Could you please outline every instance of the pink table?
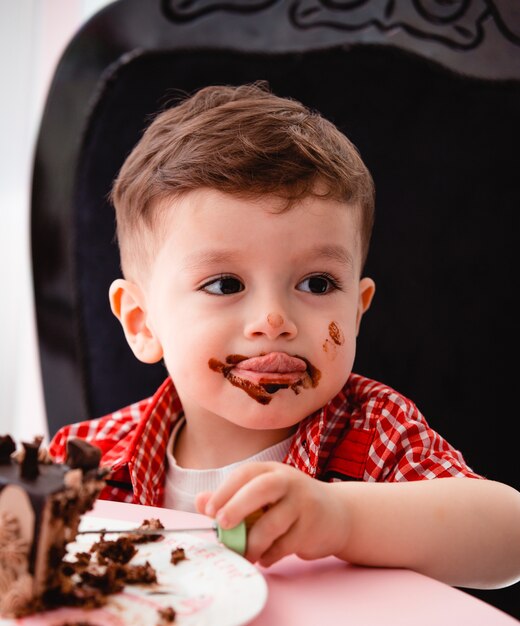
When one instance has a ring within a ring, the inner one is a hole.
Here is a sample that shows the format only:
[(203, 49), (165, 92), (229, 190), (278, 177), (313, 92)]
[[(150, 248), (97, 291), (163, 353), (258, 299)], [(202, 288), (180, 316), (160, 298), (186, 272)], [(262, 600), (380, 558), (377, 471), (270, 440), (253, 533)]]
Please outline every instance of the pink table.
[[(293, 556), (284, 559), (270, 568), (261, 570), (267, 581), (269, 592), (267, 603), (261, 614), (251, 622), (251, 626), (300, 626), (304, 624), (382, 626), (459, 626), (463, 624), (474, 626), (511, 626), (520, 624), (516, 619), (466, 593), (424, 576), (407, 570), (353, 567), (332, 557), (308, 562)], [(139, 523), (145, 518), (156, 517), (167, 527), (208, 527), (208, 517), (165, 509), (103, 501), (98, 501), (90, 515)]]

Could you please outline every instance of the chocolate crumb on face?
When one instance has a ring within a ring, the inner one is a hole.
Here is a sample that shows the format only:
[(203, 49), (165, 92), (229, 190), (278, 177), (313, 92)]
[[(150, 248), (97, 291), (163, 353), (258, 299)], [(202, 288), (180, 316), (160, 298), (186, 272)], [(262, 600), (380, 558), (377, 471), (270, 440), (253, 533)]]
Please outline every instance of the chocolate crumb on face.
[(337, 324), (333, 320), (329, 325), (329, 335), (333, 341), (337, 345), (343, 345), (345, 339), (343, 333)]
[(281, 327), (284, 323), (284, 319), (280, 314), (276, 313), (269, 313), (267, 316), (267, 321), (270, 326), (275, 329)]
[(323, 349), (325, 353), (327, 353), (329, 360), (333, 360), (336, 358), (339, 345), (340, 346), (344, 344), (345, 338), (343, 333), (337, 323), (333, 321), (331, 321), (328, 327), (328, 336), (325, 340), (323, 344)]
[(173, 565), (177, 565), (180, 561), (186, 560), (186, 557), (184, 548), (179, 547), (175, 548), (171, 551), (171, 556), (170, 561)]

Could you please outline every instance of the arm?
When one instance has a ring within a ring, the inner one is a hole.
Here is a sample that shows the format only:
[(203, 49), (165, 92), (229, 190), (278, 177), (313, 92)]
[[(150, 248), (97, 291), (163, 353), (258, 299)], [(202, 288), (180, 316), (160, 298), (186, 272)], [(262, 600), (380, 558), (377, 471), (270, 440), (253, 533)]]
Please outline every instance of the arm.
[(277, 463), (253, 463), (238, 468), (214, 494), (200, 494), (197, 500), (198, 510), (216, 518), (223, 527), (232, 527), (254, 511), (269, 503), (270, 507), (249, 532), (247, 558), (268, 566), (291, 552), (308, 560), (332, 555), (359, 565), (408, 568), (453, 585), (480, 588), (504, 587), (520, 579), (520, 493), (502, 483), (466, 478), (449, 478), (397, 483), (322, 483), (293, 468)]

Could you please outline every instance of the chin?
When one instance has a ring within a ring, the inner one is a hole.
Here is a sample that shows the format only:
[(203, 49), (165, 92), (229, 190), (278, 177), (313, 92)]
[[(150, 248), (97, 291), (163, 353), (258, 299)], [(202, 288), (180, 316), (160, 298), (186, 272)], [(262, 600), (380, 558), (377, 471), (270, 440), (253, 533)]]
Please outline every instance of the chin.
[(253, 400), (256, 406), (245, 406), (242, 411), (235, 412), (237, 419), (230, 420), (246, 428), (254, 430), (272, 430), (285, 429), (297, 426), (299, 423), (315, 410), (314, 408), (304, 409), (295, 407), (294, 400), (290, 399), (284, 402), (279, 400), (274, 399), (267, 405), (259, 405)]

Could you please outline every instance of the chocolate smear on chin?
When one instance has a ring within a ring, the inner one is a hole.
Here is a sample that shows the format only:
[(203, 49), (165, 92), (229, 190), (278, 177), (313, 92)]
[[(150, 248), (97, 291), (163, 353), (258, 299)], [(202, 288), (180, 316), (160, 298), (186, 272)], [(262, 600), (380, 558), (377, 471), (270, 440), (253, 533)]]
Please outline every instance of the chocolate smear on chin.
[(232, 369), (239, 363), (248, 358), (241, 355), (230, 355), (226, 357), (227, 365), (214, 358), (209, 359), (208, 364), (211, 370), (221, 374), (233, 385), (243, 390), (251, 397), (261, 404), (266, 405), (270, 403), (272, 398), (269, 396), (282, 389), (291, 388), (296, 395), (300, 393), (300, 388), (306, 389), (311, 388), (315, 388), (318, 384), (322, 373), (305, 358), (297, 355), (293, 355), (306, 363), (307, 367), (301, 379), (290, 385), (282, 381), (278, 382), (272, 378), (264, 381), (260, 380), (259, 384), (255, 384), (232, 373)]

